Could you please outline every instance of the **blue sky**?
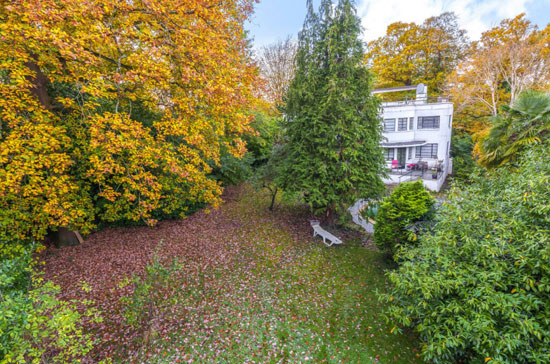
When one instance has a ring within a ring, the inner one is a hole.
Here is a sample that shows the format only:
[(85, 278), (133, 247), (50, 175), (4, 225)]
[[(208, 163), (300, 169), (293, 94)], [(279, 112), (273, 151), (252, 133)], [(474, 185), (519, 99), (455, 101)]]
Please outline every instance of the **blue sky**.
[[(467, 30), (471, 39), (477, 39), (483, 31), (498, 24), (502, 19), (513, 17), (522, 12), (526, 12), (529, 19), (540, 27), (546, 26), (550, 21), (550, 0), (356, 0), (358, 12), (365, 29), (364, 37), (366, 41), (374, 39), (384, 34), (387, 25), (397, 21), (421, 23), (425, 18), (439, 14), (445, 11), (453, 11), (458, 15), (462, 27)], [(305, 15), (305, 0), (261, 0), (256, 6), (255, 13), (247, 26), (254, 40), (255, 48), (286, 38), (287, 35), (295, 36), (302, 26)], [(314, 0), (314, 5), (318, 5), (321, 0)]]

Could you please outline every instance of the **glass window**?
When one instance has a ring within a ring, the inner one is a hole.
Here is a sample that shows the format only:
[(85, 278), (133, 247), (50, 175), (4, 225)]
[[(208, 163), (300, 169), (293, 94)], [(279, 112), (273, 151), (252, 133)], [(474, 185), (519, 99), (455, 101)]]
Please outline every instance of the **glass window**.
[(384, 119), (384, 131), (387, 132), (391, 132), (395, 131), (395, 119)]
[(427, 144), (423, 146), (416, 147), (416, 151), (415, 156), (417, 158), (426, 158), (437, 159), (438, 157), (438, 145), (439, 144), (436, 143), (432, 144)]
[(439, 129), (440, 121), (440, 116), (427, 116), (423, 117), (418, 117), (417, 129)]
[(413, 152), (413, 148), (411, 147), (412, 148), (408, 148), (408, 159), (412, 159), (413, 157), (412, 158)]
[(384, 151), (385, 159), (386, 161), (390, 161), (394, 159), (394, 148), (385, 148)]
[(407, 118), (399, 118), (398, 121), (398, 131), (406, 131), (407, 129), (407, 120), (408, 122)]
[(414, 124), (414, 117), (410, 117), (409, 120), (409, 130), (413, 130)]

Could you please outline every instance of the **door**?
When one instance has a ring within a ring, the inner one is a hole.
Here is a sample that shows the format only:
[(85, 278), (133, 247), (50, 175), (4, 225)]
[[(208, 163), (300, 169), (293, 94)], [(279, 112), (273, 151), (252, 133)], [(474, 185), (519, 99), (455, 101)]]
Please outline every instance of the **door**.
[(398, 148), (397, 152), (397, 156), (398, 164), (400, 168), (404, 168), (406, 163), (406, 148)]

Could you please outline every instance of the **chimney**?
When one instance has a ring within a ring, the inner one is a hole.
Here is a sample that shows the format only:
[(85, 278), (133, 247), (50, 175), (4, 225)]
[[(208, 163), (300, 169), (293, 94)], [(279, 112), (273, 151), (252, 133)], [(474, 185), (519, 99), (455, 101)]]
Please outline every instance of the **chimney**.
[(421, 83), (417, 85), (416, 90), (416, 102), (419, 103), (427, 103), (428, 99), (428, 95), (427, 86), (422, 83)]

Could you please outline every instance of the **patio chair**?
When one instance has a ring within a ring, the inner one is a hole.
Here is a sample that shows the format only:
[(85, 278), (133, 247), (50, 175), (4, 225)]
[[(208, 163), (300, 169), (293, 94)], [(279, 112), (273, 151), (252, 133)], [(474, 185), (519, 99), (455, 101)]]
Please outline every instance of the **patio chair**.
[(398, 167), (398, 160), (394, 160), (396, 159), (392, 160), (392, 167), (390, 168), (394, 169), (397, 169)]

